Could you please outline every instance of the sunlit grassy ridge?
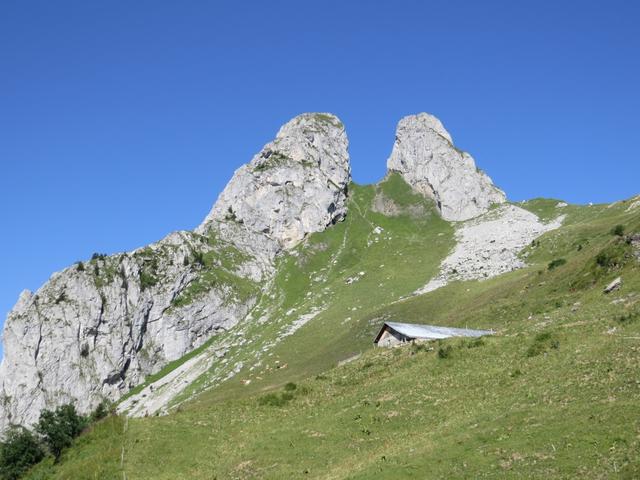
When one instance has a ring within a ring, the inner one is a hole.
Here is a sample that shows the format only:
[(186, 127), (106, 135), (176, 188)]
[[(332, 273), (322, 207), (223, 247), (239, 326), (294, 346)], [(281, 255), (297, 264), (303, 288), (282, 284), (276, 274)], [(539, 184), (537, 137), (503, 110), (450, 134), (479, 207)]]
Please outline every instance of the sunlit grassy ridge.
[[(228, 366), (243, 362), (238, 375), (206, 391), (205, 385), (226, 370), (208, 372), (182, 398), (199, 393), (168, 416), (125, 420), (114, 416), (95, 426), (55, 466), (49, 461), (37, 467), (29, 478), (112, 478), (197, 479), (302, 478), (336, 479), (405, 478), (640, 478), (640, 267), (628, 238), (610, 233), (620, 223), (628, 233), (640, 232), (640, 210), (626, 212), (627, 205), (557, 208), (557, 201), (536, 200), (520, 205), (548, 219), (566, 213), (565, 226), (542, 237), (524, 252), (531, 266), (483, 282), (457, 282), (425, 295), (398, 300), (429, 281), (452, 246), (453, 227), (436, 216), (430, 204), (416, 196), (395, 176), (380, 186), (352, 187), (348, 219), (324, 232), (310, 237), (294, 254), (281, 258), (276, 276), (246, 324), (240, 326), (243, 339), (226, 356)], [(386, 317), (401, 321), (495, 329), (498, 335), (476, 342), (457, 340), (392, 350), (371, 349), (372, 336)], [(311, 311), (321, 312), (292, 334), (278, 340), (298, 317)], [(603, 285), (622, 275), (623, 287), (605, 296)], [(373, 211), (381, 195), (386, 198), (387, 215)], [(567, 261), (549, 270), (549, 263), (559, 258)], [(358, 354), (357, 359), (336, 368), (337, 363)], [(213, 341), (228, 341), (233, 331)]]

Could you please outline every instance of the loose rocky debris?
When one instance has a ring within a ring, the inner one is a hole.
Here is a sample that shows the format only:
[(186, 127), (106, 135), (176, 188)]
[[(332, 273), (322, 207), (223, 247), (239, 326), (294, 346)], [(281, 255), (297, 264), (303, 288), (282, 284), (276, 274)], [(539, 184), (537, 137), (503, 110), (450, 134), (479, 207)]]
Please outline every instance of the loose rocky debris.
[(640, 207), (640, 195), (635, 197), (634, 198), (632, 202), (626, 210), (626, 212), (630, 212), (635, 209), (639, 207)]
[(349, 277), (346, 279), (345, 280), (345, 284), (349, 285), (354, 283), (360, 280), (365, 274), (365, 272), (363, 271), (361, 271), (359, 272), (353, 276)]
[(637, 260), (640, 262), (640, 233), (638, 233), (628, 237), (628, 240), (631, 245), (633, 249), (633, 252)]
[(548, 223), (542, 223), (535, 214), (513, 205), (505, 205), (476, 219), (464, 223), (459, 226), (455, 235), (457, 243), (453, 252), (441, 263), (440, 274), (423, 287), (415, 292), (415, 294), (427, 293), (443, 286), (452, 281), (460, 280), (464, 281), (490, 278), (525, 266), (525, 262), (519, 257), (519, 253), (535, 239), (546, 232), (560, 227), (565, 215), (560, 216)]
[(228, 347), (216, 347), (207, 349), (195, 357), (190, 359), (171, 372), (146, 387), (140, 392), (123, 401), (117, 408), (118, 413), (125, 414), (134, 417), (140, 417), (155, 414), (164, 410), (169, 403), (174, 398), (201, 375), (210, 369), (214, 360), (223, 358), (227, 351)]

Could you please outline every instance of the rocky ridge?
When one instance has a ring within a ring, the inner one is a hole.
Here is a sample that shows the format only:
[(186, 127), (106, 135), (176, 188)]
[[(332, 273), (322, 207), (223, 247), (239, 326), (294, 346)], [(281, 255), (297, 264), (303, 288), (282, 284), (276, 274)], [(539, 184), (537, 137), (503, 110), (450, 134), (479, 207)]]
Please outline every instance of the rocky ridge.
[[(5, 357), (0, 367), (0, 432), (11, 423), (33, 424), (41, 409), (72, 401), (85, 413), (104, 400), (115, 401), (169, 362), (181, 358), (218, 333), (233, 329), (228, 339), (211, 345), (158, 381), (122, 402), (118, 410), (134, 417), (165, 411), (187, 385), (218, 363), (227, 363), (216, 378), (222, 381), (243, 366), (224, 358), (228, 350), (252, 341), (242, 334), (250, 322), (273, 321), (267, 315), (254, 319), (251, 312), (273, 278), (277, 256), (296, 247), (308, 234), (319, 232), (344, 218), (351, 176), (346, 133), (340, 120), (332, 114), (312, 113), (297, 116), (282, 127), (277, 134), (249, 163), (239, 168), (202, 223), (192, 232), (177, 232), (156, 243), (129, 253), (96, 256), (53, 275), (37, 293), (24, 292), (5, 323)], [(435, 117), (424, 113), (401, 119), (388, 165), (390, 172), (398, 172), (414, 190), (434, 200), (444, 219), (462, 221), (485, 213), (493, 205), (505, 202), (504, 195), (485, 174), (477, 170), (471, 156), (455, 148), (449, 134)], [(517, 267), (519, 248), (546, 229), (533, 214), (506, 206), (460, 226), (456, 236), (459, 246), (443, 264), (443, 273), (429, 284), (494, 275)], [(284, 326), (278, 340), (294, 333), (326, 306), (312, 305), (290, 325)], [(398, 214), (380, 198), (374, 208), (388, 216)], [(496, 238), (495, 232), (510, 229), (520, 233), (514, 237)], [(423, 209), (411, 210), (413, 218), (426, 215)], [(264, 345), (265, 352), (279, 340)]]
[(31, 424), (36, 421), (40, 410), (73, 401), (81, 412), (88, 412), (104, 400), (113, 401), (168, 363), (181, 357), (217, 333), (233, 328), (252, 308), (260, 292), (260, 282), (271, 273), (276, 254), (294, 246), (310, 233), (321, 230), (344, 217), (347, 187), (351, 179), (346, 137), (342, 123), (335, 116), (327, 114), (303, 114), (288, 122), (251, 162), (238, 170), (203, 223), (193, 232), (177, 232), (156, 243), (134, 251), (110, 256), (96, 255), (89, 261), (79, 263), (53, 275), (35, 294), (25, 290), (4, 324), (4, 356), (0, 369), (0, 433), (11, 424)]
[(456, 148), (451, 136), (437, 118), (426, 113), (404, 117), (397, 126), (396, 137), (392, 152), (387, 162), (388, 171), (400, 173), (406, 182), (417, 191), (434, 200), (443, 218), (452, 221), (463, 221), (485, 213), (494, 204), (504, 203), (506, 199), (504, 192), (497, 188), (486, 174), (477, 168), (471, 155)]
[(348, 142), (343, 124), (332, 114), (302, 114), (283, 126), (273, 141), (269, 143), (247, 164), (239, 168), (218, 199), (210, 213), (195, 231), (204, 235), (213, 229), (224, 239), (262, 259), (263, 269), (268, 270), (274, 256), (280, 249), (290, 249), (299, 243), (307, 234), (321, 231), (331, 224), (343, 218), (346, 213), (346, 203), (348, 185), (351, 180), (349, 159), (347, 150)]

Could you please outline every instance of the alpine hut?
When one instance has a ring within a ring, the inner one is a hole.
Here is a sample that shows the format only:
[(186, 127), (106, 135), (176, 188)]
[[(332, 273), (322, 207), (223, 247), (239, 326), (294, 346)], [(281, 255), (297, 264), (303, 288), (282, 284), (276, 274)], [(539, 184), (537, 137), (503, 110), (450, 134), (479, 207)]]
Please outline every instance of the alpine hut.
[(482, 330), (475, 330), (463, 328), (457, 328), (427, 325), (392, 322), (385, 322), (376, 336), (374, 340), (374, 344), (380, 347), (390, 347), (413, 341), (424, 341), (442, 339), (454, 337), (478, 337), (486, 335), (492, 335), (494, 331)]

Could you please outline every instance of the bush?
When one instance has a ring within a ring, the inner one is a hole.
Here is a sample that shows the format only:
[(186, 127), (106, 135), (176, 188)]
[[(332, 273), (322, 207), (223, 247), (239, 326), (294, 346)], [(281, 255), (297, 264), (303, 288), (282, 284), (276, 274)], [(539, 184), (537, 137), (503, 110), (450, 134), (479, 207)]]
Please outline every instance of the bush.
[(628, 324), (634, 322), (639, 318), (640, 318), (640, 312), (629, 312), (631, 313), (624, 314), (617, 317), (617, 321), (622, 324)]
[(552, 270), (556, 268), (565, 264), (566, 264), (566, 260), (563, 258), (558, 258), (560, 259), (555, 259), (551, 261), (548, 265), (548, 270)]
[(90, 419), (93, 422), (100, 420), (108, 416), (110, 412), (109, 403), (106, 401), (102, 401), (91, 414)]
[(85, 270), (84, 262), (80, 261), (78, 262), (77, 263), (77, 270), (82, 272), (83, 271)]
[(445, 345), (447, 346), (440, 347), (437, 352), (437, 354), (438, 358), (442, 359), (446, 359), (451, 357), (453, 349), (451, 345)]
[(200, 265), (200, 266), (204, 267), (206, 266), (206, 262), (205, 257), (203, 252), (199, 251), (194, 251), (193, 253), (194, 261), (195, 263)]
[(535, 337), (533, 342), (528, 349), (526, 353), (527, 357), (533, 357), (545, 353), (550, 349), (558, 349), (560, 344), (558, 340), (549, 332), (544, 332), (539, 334)]
[(425, 342), (412, 342), (411, 345), (411, 354), (415, 354), (432, 350), (432, 348)]
[(139, 274), (141, 289), (144, 290), (153, 286), (157, 284), (158, 281), (156, 277), (149, 273), (143, 270), (141, 270)]
[(485, 345), (485, 341), (483, 337), (479, 337), (469, 340), (463, 340), (460, 345), (460, 348), (468, 348), (468, 349), (481, 347)]
[(44, 456), (44, 452), (36, 437), (28, 430), (21, 427), (13, 427), (7, 434), (6, 440), (0, 445), (0, 477), (4, 480), (17, 480), (33, 465), (39, 462)]
[(624, 225), (620, 224), (618, 224), (611, 229), (610, 233), (613, 235), (621, 237), (624, 235), (625, 227)]
[(281, 407), (286, 405), (290, 401), (294, 398), (293, 394), (289, 392), (284, 392), (280, 394), (272, 393), (266, 394), (258, 398), (258, 404), (262, 406), (268, 406)]
[(595, 259), (597, 266), (608, 269), (617, 268), (624, 266), (627, 260), (628, 246), (625, 242), (617, 241), (603, 249), (597, 254)]
[(297, 389), (297, 385), (296, 384), (292, 382), (287, 382), (289, 383), (285, 384), (284, 389), (286, 391), (294, 391)]
[(84, 417), (78, 414), (75, 408), (71, 403), (58, 407), (55, 411), (43, 410), (40, 415), (39, 421), (36, 426), (36, 430), (41, 436), (49, 451), (57, 461), (64, 449), (70, 446), (74, 438), (80, 434), (86, 425), (87, 421)]

